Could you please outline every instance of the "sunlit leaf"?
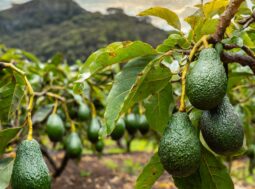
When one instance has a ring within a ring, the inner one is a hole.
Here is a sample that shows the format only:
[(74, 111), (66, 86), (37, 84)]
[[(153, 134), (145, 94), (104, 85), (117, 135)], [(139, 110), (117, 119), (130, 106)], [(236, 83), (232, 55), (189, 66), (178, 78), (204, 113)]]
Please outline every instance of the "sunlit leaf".
[(153, 7), (139, 13), (138, 16), (155, 16), (163, 19), (166, 20), (169, 25), (179, 30), (181, 29), (181, 24), (179, 18), (176, 13), (166, 8), (160, 7)]
[(12, 173), (14, 161), (15, 160), (11, 158), (8, 158), (0, 160), (0, 188), (3, 189), (7, 188), (9, 185)]

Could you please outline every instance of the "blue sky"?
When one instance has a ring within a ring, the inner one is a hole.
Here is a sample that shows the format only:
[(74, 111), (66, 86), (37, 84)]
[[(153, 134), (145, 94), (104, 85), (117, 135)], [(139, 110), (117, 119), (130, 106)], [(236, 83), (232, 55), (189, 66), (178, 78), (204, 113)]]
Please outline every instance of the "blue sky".
[[(140, 11), (144, 10), (153, 6), (163, 6), (168, 8), (176, 12), (182, 18), (183, 18), (196, 10), (193, 5), (200, 3), (202, 1), (198, 0), (74, 0), (78, 3), (84, 8), (87, 10), (92, 11), (99, 11), (104, 12), (107, 7), (120, 7), (124, 9), (127, 14), (131, 15), (135, 15), (139, 13)], [(23, 3), (28, 1), (30, 0), (0, 0), (0, 9), (5, 9), (10, 7), (12, 2), (13, 3)], [(159, 19), (153, 19), (152, 21), (154, 25), (167, 30), (170, 29), (165, 22)], [(184, 25), (184, 29), (188, 27), (187, 26), (186, 24), (182, 22)]]

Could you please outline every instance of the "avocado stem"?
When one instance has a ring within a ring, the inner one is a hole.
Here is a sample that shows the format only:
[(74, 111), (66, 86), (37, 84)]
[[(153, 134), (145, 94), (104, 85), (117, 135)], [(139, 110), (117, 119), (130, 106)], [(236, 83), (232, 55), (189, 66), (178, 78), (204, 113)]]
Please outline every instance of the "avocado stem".
[(92, 116), (94, 118), (97, 116), (96, 109), (93, 103), (94, 102), (91, 102), (89, 103), (91, 108)]
[(56, 99), (54, 104), (54, 108), (52, 114), (56, 114), (58, 106), (58, 100)]
[(32, 134), (33, 136), (33, 131), (32, 118), (31, 114), (33, 107), (34, 96), (34, 92), (33, 89), (26, 76), (26, 73), (21, 70), (14, 65), (13, 62), (9, 63), (0, 62), (0, 65), (6, 68), (9, 68), (17, 73), (21, 76), (24, 81), (27, 88), (27, 92), (29, 99), (29, 101), (27, 109), (27, 119), (28, 127), (29, 127), (27, 139), (30, 140), (32, 140), (33, 139)]

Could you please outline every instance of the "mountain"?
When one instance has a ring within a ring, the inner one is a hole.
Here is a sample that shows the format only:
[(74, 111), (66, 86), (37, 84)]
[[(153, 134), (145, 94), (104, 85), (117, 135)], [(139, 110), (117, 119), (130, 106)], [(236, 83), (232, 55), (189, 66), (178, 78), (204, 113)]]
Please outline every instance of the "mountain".
[(114, 41), (133, 40), (141, 40), (149, 43), (155, 46), (163, 41), (167, 36), (166, 32), (155, 27), (151, 24), (149, 19), (143, 18), (132, 17), (125, 14), (122, 9), (112, 8), (108, 8), (108, 14), (104, 15), (98, 12), (95, 13), (89, 12), (81, 8), (77, 3), (72, 0), (33, 0), (20, 5), (16, 5), (9, 9), (0, 12), (0, 42), (10, 47), (23, 49), (35, 54), (44, 60), (49, 58), (58, 52), (63, 53), (67, 59), (71, 63), (77, 59), (85, 60), (92, 52)]

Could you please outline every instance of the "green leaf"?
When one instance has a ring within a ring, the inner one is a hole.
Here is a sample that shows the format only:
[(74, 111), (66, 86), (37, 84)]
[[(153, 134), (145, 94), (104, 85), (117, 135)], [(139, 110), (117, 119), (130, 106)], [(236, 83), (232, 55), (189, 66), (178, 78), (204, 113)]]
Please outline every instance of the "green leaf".
[(164, 169), (161, 163), (160, 162), (159, 158), (157, 153), (153, 155), (149, 162), (144, 168), (142, 172), (137, 179), (135, 187), (135, 189), (151, 189), (153, 185), (157, 180), (164, 172)]
[(58, 53), (56, 54), (51, 58), (50, 63), (56, 66), (62, 64), (64, 60), (64, 57), (62, 53)]
[(37, 123), (43, 122), (48, 116), (51, 112), (53, 107), (53, 105), (45, 105), (47, 106), (43, 106), (38, 109), (33, 115), (32, 120), (34, 124)]
[(214, 0), (210, 2), (209, 2), (205, 4), (204, 3), (203, 10), (203, 11), (206, 17), (212, 17), (217, 14), (221, 14), (225, 9), (229, 2), (229, 0)]
[(14, 73), (14, 75), (6, 78), (1, 81), (0, 84), (0, 120), (2, 121), (6, 121), (11, 119), (14, 115), (19, 106), (24, 94), (24, 84), (23, 80), (19, 75)]
[(172, 87), (169, 83), (163, 90), (159, 91), (145, 100), (144, 105), (146, 110), (145, 114), (150, 126), (153, 130), (157, 131), (162, 134), (165, 128), (166, 127), (170, 117), (170, 112), (172, 112), (173, 106), (169, 106), (172, 104), (173, 105), (174, 100), (173, 98)]
[(77, 82), (80, 83), (84, 82), (84, 81), (92, 75), (104, 68), (109, 66), (113, 64), (125, 62), (134, 58), (142, 56), (156, 54), (156, 52), (153, 48), (153, 47), (146, 43), (139, 41), (129, 42), (131, 41), (127, 41), (123, 42), (116, 42), (111, 44), (104, 48), (100, 49), (89, 56), (89, 57), (82, 67), (80, 71), (80, 75), (79, 78)]
[(3, 189), (7, 188), (9, 185), (11, 178), (13, 167), (14, 161), (15, 160), (11, 158), (8, 158), (0, 160), (0, 188)]
[(114, 128), (116, 122), (122, 113), (127, 111), (135, 103), (145, 98), (151, 94), (156, 92), (164, 88), (170, 80), (171, 76), (169, 69), (161, 65), (160, 66), (161, 57), (149, 56), (151, 57), (144, 57), (133, 60), (128, 63), (120, 74), (116, 76), (116, 79), (114, 84), (107, 99), (107, 103), (106, 108), (105, 115), (107, 130), (107, 134), (110, 134)]
[(176, 13), (166, 8), (160, 7), (153, 7), (139, 13), (138, 16), (153, 16), (161, 18), (167, 21), (168, 24), (173, 27), (179, 30), (181, 29), (181, 24), (179, 18)]
[(228, 189), (234, 189), (234, 185), (228, 172), (226, 168), (222, 163), (220, 160), (219, 160), (212, 154), (204, 148), (202, 150), (202, 157), (200, 169), (199, 169), (202, 180), (201, 184), (202, 188), (213, 189), (223, 189), (221, 188)]
[(15, 128), (11, 128), (3, 130), (0, 131), (0, 140), (1, 138), (0, 147), (0, 155), (4, 153), (5, 149), (5, 148), (10, 141), (17, 135), (21, 128), (22, 127), (17, 127)]
[(180, 178), (174, 177), (174, 181), (175, 185), (179, 188), (177, 189), (202, 189), (201, 186), (201, 179), (200, 174), (198, 169), (195, 173), (188, 177), (182, 178)]

